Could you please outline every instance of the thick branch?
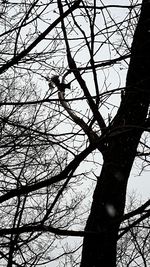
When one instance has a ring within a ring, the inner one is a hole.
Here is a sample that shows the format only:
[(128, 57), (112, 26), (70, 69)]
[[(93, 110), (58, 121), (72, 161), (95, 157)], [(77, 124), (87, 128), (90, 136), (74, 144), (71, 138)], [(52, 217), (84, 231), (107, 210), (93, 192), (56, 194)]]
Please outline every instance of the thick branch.
[(64, 170), (60, 173), (45, 180), (35, 183), (31, 185), (26, 185), (19, 188), (13, 189), (11, 190), (7, 193), (1, 196), (0, 197), (0, 203), (1, 203), (16, 196), (18, 197), (18, 196), (32, 192), (42, 188), (46, 187), (63, 180), (66, 179), (70, 172), (74, 170), (79, 166), (80, 162), (82, 162), (95, 148), (95, 147), (91, 145), (88, 147), (73, 159)]
[(59, 99), (61, 104), (70, 116), (75, 123), (78, 124), (89, 138), (89, 141), (93, 141), (94, 139), (95, 143), (98, 138), (97, 134), (89, 128), (87, 124), (85, 123), (83, 119), (79, 118), (72, 110), (68, 105), (65, 100), (64, 96), (64, 92), (60, 92), (59, 90), (58, 95)]

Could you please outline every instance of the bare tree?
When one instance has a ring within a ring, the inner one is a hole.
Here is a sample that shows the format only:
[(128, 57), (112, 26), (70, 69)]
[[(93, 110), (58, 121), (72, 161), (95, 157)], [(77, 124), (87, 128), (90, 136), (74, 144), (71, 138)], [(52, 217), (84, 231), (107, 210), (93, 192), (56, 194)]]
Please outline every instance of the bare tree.
[(149, 201), (143, 205), (141, 205), (141, 202), (136, 200), (138, 199), (136, 194), (132, 193), (130, 197), (128, 196), (126, 212), (126, 215), (124, 215), (124, 221), (121, 226), (120, 228), (120, 232), (118, 237), (117, 260), (117, 266), (148, 266), (150, 261), (149, 246), (150, 231), (149, 230), (150, 228), (148, 214), (148, 209)]
[[(149, 259), (148, 250), (145, 246), (149, 237), (149, 231), (144, 232), (148, 224), (149, 208), (149, 201), (124, 215), (127, 183), (134, 160), (138, 157), (141, 163), (140, 173), (149, 165), (149, 143), (148, 139), (149, 125), (148, 111), (149, 103), (149, 42), (150, 4), (148, 0), (138, 1), (124, 0), (120, 5), (106, 0), (100, 1), (81, 0), (71, 1), (67, 0), (35, 1), (22, 0), (17, 2), (1, 1), (0, 22), (1, 27), (0, 42), (1, 57), (0, 62), (0, 128), (1, 133), (0, 146), (0, 215), (1, 221), (0, 238), (0, 260), (1, 266), (54, 266), (54, 260), (58, 266), (79, 266), (83, 267), (112, 266), (129, 266), (136, 261), (136, 254), (131, 258), (126, 256), (130, 248), (135, 247), (143, 260), (142, 264), (146, 265)], [(128, 246), (129, 238), (134, 242)], [(81, 252), (82, 237), (83, 241), (82, 257)], [(77, 243), (73, 237), (79, 239)]]

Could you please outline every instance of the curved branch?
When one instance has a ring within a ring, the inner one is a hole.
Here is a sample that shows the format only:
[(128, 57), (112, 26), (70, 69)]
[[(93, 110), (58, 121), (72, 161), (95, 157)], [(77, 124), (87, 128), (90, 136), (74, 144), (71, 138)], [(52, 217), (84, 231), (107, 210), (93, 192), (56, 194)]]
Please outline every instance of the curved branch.
[(74, 122), (80, 126), (85, 133), (89, 137), (89, 141), (92, 141), (98, 138), (97, 134), (89, 128), (87, 124), (85, 123), (83, 119), (79, 118), (72, 110), (68, 105), (66, 101), (65, 100), (64, 96), (64, 92), (59, 91), (58, 94), (59, 99), (61, 104), (70, 116)]
[(89, 105), (92, 111), (94, 116), (97, 121), (102, 132), (104, 132), (106, 128), (106, 125), (102, 116), (98, 110), (98, 106), (96, 104), (93, 100), (84, 80), (83, 79), (79, 71), (73, 58), (71, 54), (70, 47), (68, 41), (66, 30), (64, 22), (64, 14), (62, 4), (63, 3), (59, 0), (57, 0), (59, 10), (61, 19), (61, 24), (65, 42), (67, 55), (68, 63), (70, 69), (74, 74), (74, 75), (82, 89), (87, 99)]

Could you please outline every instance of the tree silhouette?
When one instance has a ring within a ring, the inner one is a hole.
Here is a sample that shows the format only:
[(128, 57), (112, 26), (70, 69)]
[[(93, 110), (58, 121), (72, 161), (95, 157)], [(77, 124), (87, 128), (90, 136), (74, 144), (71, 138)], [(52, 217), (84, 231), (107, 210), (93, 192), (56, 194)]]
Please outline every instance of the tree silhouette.
[[(141, 163), (140, 173), (149, 165), (149, 143), (148, 139), (149, 125), (148, 109), (149, 105), (149, 59), (150, 4), (148, 0), (138, 1), (127, 0), (125, 4), (105, 1), (84, 1), (80, 0), (72, 1), (42, 1), (36, 0), (31, 2), (23, 0), (18, 3), (7, 1), (1, 1), (0, 22), (1, 27), (0, 42), (1, 59), (0, 64), (0, 126), (0, 215), (1, 221), (0, 238), (0, 260), (1, 266), (66, 266), (99, 267), (132, 266), (133, 262), (142, 266), (147, 266), (149, 260), (148, 249), (149, 229), (149, 200), (131, 208), (124, 215), (128, 181), (133, 164), (137, 156)], [(135, 252), (129, 257), (128, 252), (132, 247)]]

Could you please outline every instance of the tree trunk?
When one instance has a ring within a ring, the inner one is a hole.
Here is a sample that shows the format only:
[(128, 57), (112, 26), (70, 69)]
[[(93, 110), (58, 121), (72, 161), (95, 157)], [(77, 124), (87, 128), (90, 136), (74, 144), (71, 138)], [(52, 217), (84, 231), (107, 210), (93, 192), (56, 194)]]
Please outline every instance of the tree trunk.
[(127, 184), (130, 173), (136, 154), (141, 135), (144, 128), (149, 105), (150, 91), (150, 17), (150, 1), (146, 0), (143, 0), (140, 17), (134, 36), (131, 51), (131, 57), (126, 84), (126, 89), (118, 111), (113, 121), (106, 131), (105, 143), (107, 147), (104, 156), (104, 164), (94, 192), (93, 201), (90, 214), (84, 231), (92, 231), (97, 233), (84, 238), (81, 265), (81, 267), (116, 267), (116, 249), (118, 232), (120, 223), (119, 220), (122, 216), (124, 211)]

